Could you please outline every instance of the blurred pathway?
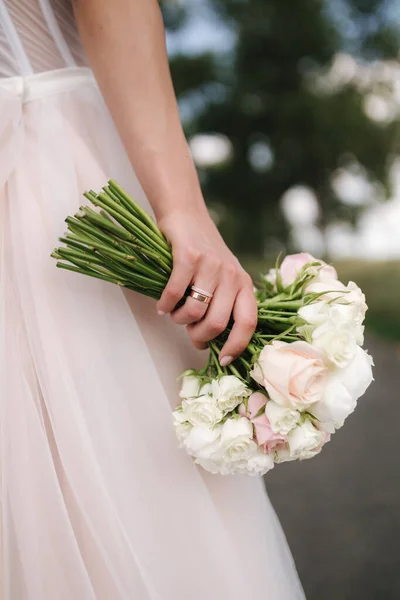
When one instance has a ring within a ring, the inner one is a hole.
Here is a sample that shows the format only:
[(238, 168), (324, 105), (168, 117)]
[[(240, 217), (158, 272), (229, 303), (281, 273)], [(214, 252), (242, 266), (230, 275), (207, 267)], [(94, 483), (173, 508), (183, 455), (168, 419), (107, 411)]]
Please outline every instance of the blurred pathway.
[(356, 411), (318, 457), (305, 462), (280, 465), (266, 476), (268, 492), (283, 525), (298, 567), (308, 600), (400, 600), (400, 355), (398, 347), (378, 340), (370, 340), (368, 347), (375, 360), (375, 381), (361, 401)]

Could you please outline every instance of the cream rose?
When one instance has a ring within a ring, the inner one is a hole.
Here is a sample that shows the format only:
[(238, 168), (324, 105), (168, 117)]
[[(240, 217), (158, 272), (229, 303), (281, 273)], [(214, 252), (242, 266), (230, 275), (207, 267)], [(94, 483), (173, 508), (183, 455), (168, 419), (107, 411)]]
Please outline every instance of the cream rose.
[(273, 268), (269, 270), (268, 273), (263, 276), (266, 281), (269, 282), (276, 290), (276, 286), (277, 272), (275, 268)]
[(212, 427), (221, 421), (223, 414), (213, 397), (209, 395), (205, 395), (197, 398), (187, 399), (182, 401), (182, 411), (188, 421), (194, 426), (199, 426)]
[(212, 395), (219, 408), (225, 414), (232, 411), (241, 403), (243, 399), (251, 394), (251, 390), (247, 387), (245, 383), (237, 377), (233, 375), (226, 375), (212, 381)]
[(334, 433), (335, 429), (342, 427), (346, 418), (353, 412), (356, 407), (356, 402), (341, 381), (339, 375), (335, 374), (328, 381), (323, 398), (309, 409), (309, 412), (317, 418), (320, 422), (322, 429), (330, 433)]
[(329, 280), (325, 281), (315, 281), (306, 287), (306, 293), (313, 293), (322, 294), (317, 301), (334, 301), (333, 306), (340, 305), (348, 307), (349, 320), (351, 319), (355, 321), (357, 325), (362, 325), (368, 307), (365, 300), (365, 296), (360, 288), (354, 282), (350, 281), (347, 286), (337, 280)]
[(215, 459), (209, 459), (195, 458), (195, 463), (202, 467), (203, 469), (212, 474), (228, 475), (234, 473), (232, 466), (224, 463), (219, 460), (219, 456)]
[(328, 370), (324, 362), (324, 355), (305, 341), (299, 341), (290, 343), (275, 341), (265, 346), (261, 352), (258, 360), (251, 372), (252, 378), (265, 388), (273, 401), (282, 406), (294, 409), (304, 409), (321, 399), (328, 374)]
[(172, 412), (173, 419), (173, 423), (177, 437), (179, 442), (179, 446), (182, 447), (183, 443), (187, 436), (191, 432), (192, 426), (187, 420), (181, 409), (178, 409)]
[(230, 418), (222, 425), (221, 442), (221, 448), (224, 457), (224, 461), (228, 463), (246, 460), (257, 451), (257, 446), (253, 439), (253, 428), (251, 423), (246, 417), (241, 417), (239, 418)]
[(265, 413), (268, 418), (272, 431), (282, 435), (287, 435), (297, 424), (300, 418), (300, 414), (299, 411), (282, 406), (271, 400), (266, 404)]
[(357, 350), (357, 342), (353, 330), (339, 325), (336, 326), (329, 322), (315, 329), (312, 334), (312, 343), (315, 348), (324, 352), (327, 356), (330, 362), (340, 368), (348, 366), (355, 357)]
[(205, 383), (200, 387), (198, 395), (200, 396), (207, 395), (211, 395), (212, 393), (212, 387), (211, 383)]
[(199, 394), (199, 390), (200, 386), (199, 382), (199, 378), (190, 371), (183, 376), (180, 390), (179, 395), (182, 398), (186, 398), (197, 397)]
[(221, 447), (221, 427), (219, 426), (212, 428), (201, 426), (197, 426), (192, 428), (188, 435), (184, 439), (183, 444), (188, 453), (195, 458), (202, 460), (214, 460), (218, 463)]
[(339, 371), (338, 375), (341, 381), (350, 394), (354, 401), (359, 399), (365, 392), (374, 379), (373, 376), (372, 367), (374, 363), (372, 358), (366, 351), (359, 347), (357, 347), (355, 356), (353, 360), (346, 368)]
[(326, 433), (317, 429), (308, 419), (291, 431), (288, 435), (288, 443), (290, 455), (293, 460), (298, 459), (308, 459), (318, 454), (327, 438), (326, 437)]
[(261, 476), (264, 475), (274, 467), (274, 462), (273, 457), (269, 454), (267, 454), (260, 450), (258, 450), (255, 454), (251, 456), (247, 463), (246, 468), (246, 474), (257, 476), (257, 475)]
[(297, 328), (298, 333), (311, 343), (321, 332), (326, 332), (327, 330), (338, 331), (345, 329), (353, 336), (357, 344), (362, 345), (364, 340), (364, 327), (355, 314), (353, 305), (349, 304), (338, 304), (322, 300), (318, 300), (299, 309), (298, 314), (307, 324), (301, 325)]
[(296, 459), (292, 457), (290, 453), (289, 447), (287, 443), (283, 444), (274, 450), (274, 462), (278, 464), (295, 460)]

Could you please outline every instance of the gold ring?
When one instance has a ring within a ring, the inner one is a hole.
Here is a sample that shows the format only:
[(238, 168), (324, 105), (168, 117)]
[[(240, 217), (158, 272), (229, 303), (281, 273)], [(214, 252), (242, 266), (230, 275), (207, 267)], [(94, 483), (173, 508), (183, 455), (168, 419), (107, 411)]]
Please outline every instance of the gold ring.
[(189, 296), (194, 299), (203, 303), (208, 304), (211, 302), (212, 297), (200, 293), (192, 289), (191, 290)]
[(192, 287), (191, 285), (191, 290), (195, 291), (204, 296), (211, 298), (213, 297), (213, 294), (202, 289), (198, 287), (193, 285)]

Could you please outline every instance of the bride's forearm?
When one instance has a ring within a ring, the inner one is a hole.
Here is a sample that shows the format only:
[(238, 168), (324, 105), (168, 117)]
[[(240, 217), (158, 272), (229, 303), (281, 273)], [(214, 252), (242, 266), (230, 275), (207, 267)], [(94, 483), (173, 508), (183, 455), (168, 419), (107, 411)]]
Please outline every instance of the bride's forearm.
[(175, 210), (185, 210), (202, 213), (205, 209), (196, 173), (181, 126), (167, 59), (164, 30), (159, 7), (155, 0), (74, 0), (75, 12), (81, 36), (88, 58), (138, 177), (158, 218)]

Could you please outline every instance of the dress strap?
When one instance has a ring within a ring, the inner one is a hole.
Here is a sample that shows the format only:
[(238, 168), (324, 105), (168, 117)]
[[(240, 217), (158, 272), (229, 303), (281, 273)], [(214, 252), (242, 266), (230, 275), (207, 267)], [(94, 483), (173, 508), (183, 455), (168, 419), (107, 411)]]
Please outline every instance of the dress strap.
[(2, 24), (13, 53), (20, 66), (21, 74), (25, 76), (33, 74), (33, 70), (31, 64), (15, 27), (5, 4), (4, 0), (0, 0), (0, 21)]
[(49, 0), (39, 0), (39, 4), (41, 9), (49, 31), (57, 47), (57, 48), (67, 67), (76, 67), (77, 65), (59, 26), (52, 7)]

